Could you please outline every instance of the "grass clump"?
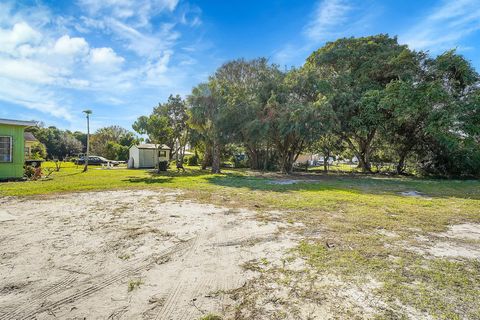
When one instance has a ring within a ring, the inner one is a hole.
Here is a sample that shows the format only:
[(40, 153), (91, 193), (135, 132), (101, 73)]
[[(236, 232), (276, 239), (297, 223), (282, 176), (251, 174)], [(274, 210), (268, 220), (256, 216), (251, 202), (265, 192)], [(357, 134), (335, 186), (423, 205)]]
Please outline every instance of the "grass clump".
[(136, 289), (140, 287), (143, 283), (143, 281), (139, 279), (133, 279), (135, 280), (130, 280), (128, 283), (128, 292), (131, 292)]
[(214, 314), (208, 314), (204, 316), (199, 319), (200, 320), (222, 320), (222, 317)]
[(118, 256), (118, 258), (122, 260), (127, 260), (131, 258), (131, 255), (128, 253), (124, 253)]

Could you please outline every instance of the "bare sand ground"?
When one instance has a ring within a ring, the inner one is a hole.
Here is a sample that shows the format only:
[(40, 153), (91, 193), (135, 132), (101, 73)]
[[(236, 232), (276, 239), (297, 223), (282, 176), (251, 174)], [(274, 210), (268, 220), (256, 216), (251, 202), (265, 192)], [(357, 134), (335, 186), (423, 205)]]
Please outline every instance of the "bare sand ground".
[(254, 213), (244, 210), (233, 210), (185, 201), (176, 201), (176, 193), (138, 191), (111, 191), (58, 195), (39, 198), (0, 198), (1, 217), (0, 226), (0, 320), (33, 318), (40, 319), (197, 319), (208, 312), (226, 313), (233, 303), (226, 292), (243, 286), (255, 273), (240, 267), (251, 260), (266, 257), (272, 260), (278, 259), (296, 243), (285, 232), (279, 233), (280, 223), (255, 221)]
[[(299, 257), (288, 253), (302, 238), (302, 234), (294, 231), (302, 224), (282, 222), (285, 212), (279, 211), (268, 212), (268, 219), (260, 219), (255, 212), (241, 209), (230, 209), (182, 200), (176, 192), (141, 190), (123, 190), (56, 195), (31, 198), (0, 198), (0, 320), (21, 319), (138, 319), (195, 320), (209, 313), (222, 314), (227, 319), (283, 319), (287, 320), (312, 319), (342, 319), (346, 315), (355, 315), (355, 319), (372, 319), (378, 311), (388, 307), (375, 291), (383, 285), (374, 279), (364, 279), (363, 284), (347, 283), (333, 274), (319, 275)], [(428, 257), (480, 259), (478, 244), (480, 237), (480, 225), (465, 223), (451, 226), (446, 232), (418, 238), (419, 246), (409, 247), (402, 240), (398, 243), (403, 249), (416, 251)], [(406, 313), (412, 319), (431, 319), (428, 315), (407, 308)], [(303, 234), (309, 238), (322, 237), (322, 230), (311, 234)], [(395, 239), (396, 233), (379, 231), (382, 235)]]

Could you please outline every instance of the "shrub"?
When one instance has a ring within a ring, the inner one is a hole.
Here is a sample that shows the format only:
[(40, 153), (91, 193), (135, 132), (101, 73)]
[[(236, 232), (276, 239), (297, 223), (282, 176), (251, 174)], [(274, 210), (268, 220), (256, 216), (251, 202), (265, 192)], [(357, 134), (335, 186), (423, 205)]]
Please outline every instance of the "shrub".
[(159, 171), (167, 171), (167, 170), (169, 166), (169, 162), (167, 161), (160, 161), (159, 164)]
[(35, 168), (34, 168), (31, 166), (25, 166), (24, 171), (24, 176), (29, 179), (33, 178), (35, 174)]
[(45, 145), (39, 142), (36, 142), (32, 145), (31, 150), (31, 159), (45, 159), (47, 155), (47, 153)]
[(249, 167), (248, 160), (248, 159), (244, 158), (246, 159), (239, 160), (238, 158), (235, 158), (234, 164), (235, 168), (247, 168)]
[(197, 155), (193, 155), (193, 156), (188, 157), (188, 162), (187, 162), (189, 166), (197, 166), (199, 161), (198, 157)]
[(29, 179), (32, 180), (37, 180), (41, 178), (42, 176), (42, 171), (41, 167), (37, 167), (37, 168), (30, 166), (25, 166), (24, 169), (24, 176)]

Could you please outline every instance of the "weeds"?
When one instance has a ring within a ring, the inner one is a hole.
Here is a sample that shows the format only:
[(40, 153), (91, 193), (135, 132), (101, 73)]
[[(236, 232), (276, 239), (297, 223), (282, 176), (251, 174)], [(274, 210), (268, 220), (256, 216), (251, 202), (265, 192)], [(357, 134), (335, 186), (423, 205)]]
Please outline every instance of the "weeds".
[(128, 292), (131, 292), (136, 289), (140, 287), (143, 283), (143, 281), (139, 279), (134, 279), (136, 280), (130, 280), (128, 283)]

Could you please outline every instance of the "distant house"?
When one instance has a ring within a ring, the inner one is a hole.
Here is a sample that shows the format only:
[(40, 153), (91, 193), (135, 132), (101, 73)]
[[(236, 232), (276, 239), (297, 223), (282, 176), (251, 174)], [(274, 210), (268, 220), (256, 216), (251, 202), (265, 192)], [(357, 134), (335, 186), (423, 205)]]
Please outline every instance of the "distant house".
[(25, 145), (24, 128), (37, 125), (32, 121), (25, 121), (4, 119), (0, 119), (0, 179), (20, 178), (23, 177), (24, 171), (23, 167), (25, 159)]
[[(319, 166), (324, 164), (324, 156), (317, 154), (305, 153), (299, 155), (296, 161), (297, 164), (303, 164), (308, 162), (308, 165), (313, 166)], [(328, 157), (327, 161), (329, 165), (332, 165), (335, 159), (334, 157)]]
[(303, 164), (307, 162), (308, 162), (309, 165), (313, 165), (320, 157), (320, 155), (318, 154), (306, 153), (302, 153), (304, 154), (300, 154), (297, 158), (296, 163), (300, 163)]
[(159, 161), (168, 161), (170, 156), (170, 149), (167, 145), (144, 144), (139, 144), (141, 145), (132, 146), (129, 151), (129, 155), (128, 168), (155, 168)]
[(39, 141), (35, 138), (35, 136), (30, 132), (24, 132), (24, 139), (25, 145), (24, 147), (25, 159), (31, 159), (32, 157), (32, 148), (35, 143)]

